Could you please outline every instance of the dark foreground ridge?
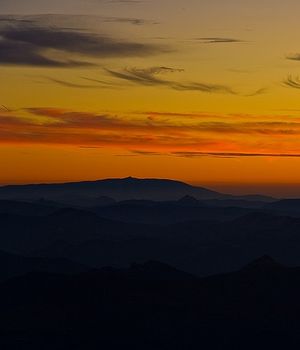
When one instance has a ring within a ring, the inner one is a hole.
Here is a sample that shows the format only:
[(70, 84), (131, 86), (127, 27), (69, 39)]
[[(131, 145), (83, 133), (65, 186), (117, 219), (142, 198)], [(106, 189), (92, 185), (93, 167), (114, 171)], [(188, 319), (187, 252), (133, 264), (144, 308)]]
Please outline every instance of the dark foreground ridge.
[(300, 344), (300, 268), (290, 268), (279, 265), (269, 257), (259, 259), (237, 272), (201, 279), (155, 261), (133, 265), (127, 269), (105, 268), (73, 275), (53, 274), (41, 272), (34, 272), (2, 282), (0, 286), (0, 304), (1, 310), (0, 333), (0, 345), (5, 349), (117, 349), (121, 348), (132, 349), (254, 349), (292, 348)]

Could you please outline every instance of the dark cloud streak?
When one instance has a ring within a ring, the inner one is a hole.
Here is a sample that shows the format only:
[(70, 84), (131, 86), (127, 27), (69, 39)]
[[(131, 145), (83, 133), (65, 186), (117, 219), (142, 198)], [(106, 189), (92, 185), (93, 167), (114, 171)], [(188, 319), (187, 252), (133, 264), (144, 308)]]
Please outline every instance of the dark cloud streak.
[(86, 66), (90, 66), (91, 64), (86, 62), (67, 59), (68, 60), (57, 60), (47, 57), (43, 54), (39, 48), (32, 44), (24, 42), (16, 42), (9, 40), (5, 39), (0, 40), (0, 64), (9, 65), (27, 65), (43, 67), (71, 67)]
[(166, 80), (161, 78), (161, 74), (168, 73), (182, 72), (182, 69), (177, 69), (161, 66), (163, 67), (153, 67), (146, 69), (128, 68), (122, 71), (115, 71), (107, 69), (107, 73), (116, 78), (124, 80), (138, 85), (149, 86), (164, 86), (170, 88), (174, 90), (183, 91), (196, 91), (208, 93), (217, 93), (236, 94), (231, 88), (225, 85), (207, 83), (195, 82), (178, 82), (170, 80)]
[(227, 158), (248, 157), (272, 157), (293, 158), (300, 158), (300, 154), (284, 153), (256, 153), (236, 152), (174, 152), (170, 153), (177, 156), (190, 158), (197, 157), (210, 157)]
[[(96, 64), (82, 59), (83, 56), (96, 59), (114, 57), (118, 58), (127, 57), (140, 57), (152, 55), (164, 51), (164, 49), (156, 45), (140, 43), (112, 38), (108, 36), (68, 29), (46, 26), (40, 26), (24, 24), (22, 25), (7, 25), (0, 28), (0, 64), (11, 65), (26, 65), (44, 67), (69, 67), (90, 66)], [(60, 58), (49, 54), (49, 50), (60, 52)], [(76, 54), (79, 58), (73, 59)]]
[(285, 57), (289, 60), (298, 61), (300, 61), (300, 53), (295, 53), (297, 54), (292, 54)]
[(291, 75), (289, 75), (283, 82), (284, 85), (288, 87), (296, 89), (300, 89), (300, 81), (299, 77), (294, 77)]
[(245, 41), (237, 39), (232, 38), (214, 37), (204, 37), (200, 38), (196, 38), (195, 40), (199, 41), (200, 43), (209, 44), (215, 44), (232, 43), (241, 43), (245, 42)]

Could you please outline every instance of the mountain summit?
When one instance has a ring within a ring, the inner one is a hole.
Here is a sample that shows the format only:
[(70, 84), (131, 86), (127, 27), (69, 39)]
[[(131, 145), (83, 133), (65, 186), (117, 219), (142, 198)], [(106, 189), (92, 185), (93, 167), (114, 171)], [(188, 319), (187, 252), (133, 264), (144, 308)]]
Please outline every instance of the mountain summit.
[(119, 201), (136, 199), (161, 201), (178, 200), (185, 197), (192, 197), (197, 200), (239, 198), (230, 195), (224, 194), (202, 187), (193, 186), (189, 184), (179, 181), (167, 179), (142, 179), (132, 177), (118, 178), (93, 181), (77, 182), (56, 184), (13, 185), (0, 187), (0, 199), (21, 200), (37, 200), (41, 198), (56, 201), (68, 203), (72, 203), (82, 201), (86, 203), (87, 199), (93, 200), (100, 197), (108, 197)]
[(68, 202), (83, 196), (93, 198), (103, 196), (113, 198), (119, 201), (123, 200), (140, 199), (164, 201), (165, 200), (177, 200), (185, 196), (192, 196), (198, 199), (204, 199), (221, 198), (225, 196), (217, 192), (201, 187), (197, 187), (178, 181), (166, 179), (142, 179), (130, 177), (118, 178), (92, 181), (55, 184), (47, 184), (17, 185), (0, 187), (0, 199), (27, 200), (36, 200), (42, 198)]
[(255, 271), (253, 272), (262, 271), (268, 271), (280, 269), (284, 267), (284, 266), (279, 263), (269, 255), (264, 255), (256, 259), (244, 267), (242, 271)]

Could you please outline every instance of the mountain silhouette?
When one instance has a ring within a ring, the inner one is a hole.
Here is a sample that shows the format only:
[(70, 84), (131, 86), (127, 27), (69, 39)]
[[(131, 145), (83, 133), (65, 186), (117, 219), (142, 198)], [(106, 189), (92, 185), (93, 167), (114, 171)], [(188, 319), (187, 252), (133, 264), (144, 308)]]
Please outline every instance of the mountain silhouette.
[(6, 252), (0, 251), (0, 281), (9, 278), (20, 275), (24, 275), (31, 272), (36, 272), (38, 271), (43, 272), (56, 273), (73, 274), (83, 272), (90, 269), (82, 264), (81, 264), (70, 261), (66, 259), (60, 258), (53, 259), (49, 258), (35, 257), (27, 257), (19, 255), (14, 254), (10, 254)]
[[(250, 273), (247, 267), (233, 273), (213, 276), (206, 278), (196, 278), (159, 262), (149, 261), (142, 265), (138, 264), (123, 270), (108, 268), (70, 275), (36, 272), (10, 279), (0, 284), (0, 305), (1, 309), (0, 328), (0, 345), (6, 349), (14, 348), (31, 349), (50, 349), (54, 347), (58, 349), (96, 349), (100, 347), (113, 350), (122, 347), (134, 349), (163, 350), (170, 350), (175, 348), (196, 350), (202, 347), (212, 349), (234, 349), (297, 348), (300, 343), (299, 331), (300, 291), (300, 268), (283, 267), (279, 269), (267, 270), (253, 269)], [(247, 266), (270, 265), (276, 264), (270, 257), (261, 257)]]
[(187, 195), (183, 197), (178, 200), (178, 204), (184, 206), (197, 206), (201, 205), (201, 202), (192, 196)]
[(296, 216), (300, 216), (300, 199), (285, 199), (281, 200), (270, 203), (264, 205), (264, 209), (277, 213), (282, 214)]
[(34, 203), (18, 201), (6, 200), (0, 200), (0, 213), (5, 213), (21, 215), (27, 215), (31, 216), (46, 215), (58, 210), (59, 206), (55, 203), (56, 204), (52, 203), (51, 204), (43, 202), (38, 202)]
[(183, 281), (187, 280), (196, 279), (196, 276), (193, 275), (175, 268), (167, 264), (158, 261), (150, 260), (143, 263), (132, 263), (129, 268), (121, 269), (106, 267), (99, 270), (101, 272), (111, 275), (121, 276), (132, 279), (152, 280), (156, 281), (160, 280), (165, 281)]
[(176, 222), (180, 222), (200, 220), (228, 220), (240, 217), (242, 215), (252, 212), (252, 208), (234, 207), (214, 207), (207, 205), (203, 201), (199, 201), (190, 196), (186, 196), (176, 201), (168, 201), (166, 202), (139, 200), (122, 201), (110, 206), (93, 207), (89, 209), (104, 218), (126, 222), (137, 222), (147, 224), (168, 224)]
[(243, 271), (261, 272), (262, 270), (263, 272), (275, 270), (283, 268), (283, 265), (279, 263), (274, 259), (268, 255), (265, 255), (253, 261), (244, 267)]
[[(179, 181), (164, 179), (141, 179), (129, 177), (121, 179), (107, 179), (103, 180), (57, 184), (16, 185), (0, 187), (0, 199), (21, 200), (37, 200), (41, 198), (54, 201), (71, 203), (94, 206), (96, 199), (100, 200), (104, 198), (120, 201), (122, 200), (141, 199), (164, 201), (169, 200), (177, 200), (185, 196), (191, 196), (197, 199), (219, 199), (234, 198), (234, 196), (219, 193), (215, 191), (201, 187), (193, 186)], [(270, 197), (259, 196), (259, 200), (263, 201), (273, 201)], [(243, 196), (244, 199), (253, 200), (258, 200), (256, 196)]]
[(97, 212), (75, 208), (63, 208), (46, 215), (23, 215), (0, 213), (0, 245), (2, 250), (19, 255), (44, 257), (45, 258), (62, 258), (95, 268), (99, 268), (109, 265), (121, 268), (128, 266), (133, 262), (142, 263), (149, 260), (161, 261), (193, 274), (203, 276), (233, 271), (240, 268), (248, 261), (265, 254), (271, 255), (281, 263), (293, 266), (300, 265), (299, 251), (300, 247), (300, 219), (295, 217), (282, 216), (267, 212), (260, 212), (247, 208), (214, 208), (200, 205), (196, 207), (172, 202), (129, 201), (130, 204), (120, 203), (107, 207), (99, 208)]

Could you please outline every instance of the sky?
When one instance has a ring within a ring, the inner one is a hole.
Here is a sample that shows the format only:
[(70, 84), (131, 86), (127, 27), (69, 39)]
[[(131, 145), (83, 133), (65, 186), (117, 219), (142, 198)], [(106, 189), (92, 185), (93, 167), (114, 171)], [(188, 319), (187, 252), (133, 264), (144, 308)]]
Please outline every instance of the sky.
[(225, 0), (51, 0), (0, 0), (0, 155), (0, 184), (74, 181), (127, 176), (171, 178), (233, 192), (259, 192), (289, 196), (300, 195), (300, 84), (299, 1), (255, 0), (249, 1)]

